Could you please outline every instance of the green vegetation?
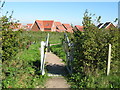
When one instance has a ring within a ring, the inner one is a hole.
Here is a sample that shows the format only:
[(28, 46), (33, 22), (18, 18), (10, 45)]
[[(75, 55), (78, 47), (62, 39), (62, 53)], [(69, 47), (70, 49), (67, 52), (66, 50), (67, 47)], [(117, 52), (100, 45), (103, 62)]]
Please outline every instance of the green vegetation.
[(3, 64), (3, 88), (35, 88), (40, 87), (38, 88), (44, 87), (44, 83), (47, 77), (46, 75), (44, 76), (40, 75), (40, 57), (39, 48), (38, 50), (39, 46), (37, 44), (33, 44), (33, 46), (32, 44), (28, 50), (26, 50), (22, 51), (17, 54), (15, 59), (14, 59), (10, 61), (4, 61)]
[[(92, 16), (86, 11), (84, 15), (83, 22), (84, 30), (85, 30), (84, 32), (76, 31), (74, 33), (74, 40), (73, 40), (75, 45), (74, 50), (75, 48), (74, 59), (74, 60), (72, 64), (73, 70), (74, 71), (72, 75), (71, 75), (69, 79), (72, 83), (72, 88), (120, 88), (120, 69), (119, 67), (120, 63), (119, 59), (120, 59), (119, 55), (120, 53), (118, 42), (119, 35), (119, 31), (117, 28), (103, 29), (98, 29), (93, 23), (95, 22), (92, 20)], [(111, 44), (112, 44), (112, 53), (111, 64), (111, 68), (110, 75), (108, 76), (106, 76), (106, 72), (108, 56), (108, 45)]]
[(24, 41), (24, 43), (30, 42), (30, 41), (35, 43), (39, 43), (42, 41), (40, 40), (45, 41), (46, 41), (46, 37), (48, 33), (49, 33), (50, 38), (49, 39), (50, 44), (61, 43), (60, 37), (61, 39), (63, 37), (63, 33), (56, 32), (48, 32), (36, 31), (38, 32), (32, 31), (23, 31), (21, 35), (20, 33), (20, 37), (18, 37)]
[[(16, 55), (12, 59), (3, 61), (3, 75), (2, 79), (3, 79), (2, 85), (3, 83), (3, 88), (33, 88), (40, 87), (38, 88), (44, 87), (44, 83), (47, 77), (47, 75), (41, 76), (40, 73), (40, 52), (39, 50), (40, 46), (40, 42), (42, 41), (46, 41), (45, 38), (46, 37), (48, 32), (40, 32), (24, 31), (20, 31), (22, 32), (18, 34), (19, 40), (18, 51)], [(57, 43), (59, 43), (62, 33), (54, 33), (50, 32), (50, 42), (54, 44)], [(55, 37), (56, 37), (57, 35), (57, 38), (52, 38)], [(54, 40), (51, 40), (52, 39)]]
[[(90, 14), (86, 11), (84, 15), (83, 22), (84, 29), (85, 31), (83, 32), (74, 30), (74, 34), (73, 32), (74, 37), (69, 36), (69, 38), (70, 38), (74, 39), (72, 40), (74, 44), (74, 60), (72, 63), (73, 71), (74, 72), (66, 77), (68, 81), (71, 85), (71, 88), (111, 88), (120, 88), (120, 59), (119, 54), (120, 56), (120, 49), (119, 51), (120, 46), (118, 42), (120, 41), (118, 41), (120, 37), (118, 28), (103, 29), (99, 29), (94, 25), (93, 16), (89, 15)], [(111, 44), (112, 46), (111, 64), (110, 74), (108, 77), (106, 74), (107, 67), (108, 53), (108, 45)], [(61, 54), (65, 53), (62, 48), (62, 45), (55, 45), (57, 46), (52, 46), (52, 51), (55, 53), (64, 60), (66, 58), (61, 55)], [(99, 22), (100, 17), (95, 21), (97, 21)]]
[[(7, 31), (3, 30), (3, 47), (5, 48), (3, 55), (5, 59), (3, 61), (3, 75), (2, 79), (3, 79), (2, 85), (3, 83), (3, 88), (29, 88), (44, 87), (44, 85), (43, 84), (47, 77), (45, 74), (45, 76), (41, 76), (40, 73), (40, 53), (39, 49), (40, 47), (40, 43), (41, 41), (45, 41), (45, 37), (47, 36), (48, 32), (39, 32), (25, 31), (19, 30), (21, 31), (15, 31), (15, 32), (8, 28), (8, 30)], [(50, 43), (59, 43), (62, 33), (50, 33)], [(10, 38), (8, 37), (12, 35), (13, 38)], [(14, 43), (17, 46), (13, 46)], [(11, 51), (15, 52), (15, 54), (11, 52)], [(5, 54), (8, 53), (8, 56)], [(7, 43), (9, 42), (10, 44)], [(57, 38), (54, 38), (55, 37)], [(51, 40), (52, 39), (54, 40)], [(15, 48), (12, 48), (13, 47)]]
[(2, 57), (3, 62), (5, 60), (9, 60), (14, 56), (15, 56), (17, 52), (18, 42), (17, 35), (19, 32), (20, 31), (15, 32), (11, 30), (9, 26), (10, 26), (12, 22), (9, 22), (9, 19), (11, 19), (6, 17), (6, 16), (2, 16), (4, 17), (1, 17), (0, 21), (2, 22), (2, 50), (3, 50), (2, 54), (3, 52)]
[(65, 61), (66, 56), (64, 51), (63, 48), (62, 44), (57, 44), (59, 45), (54, 45), (50, 47), (51, 51), (58, 56), (64, 61)]
[[(63, 62), (67, 62), (65, 61), (66, 59), (66, 51), (65, 53), (63, 43), (64, 39), (64, 35), (62, 35), (62, 38), (61, 36), (59, 40), (60, 40), (59, 44), (56, 45), (52, 45), (50, 48), (51, 51), (63, 60)], [(68, 36), (71, 42), (72, 37), (73, 39), (73, 34), (69, 33), (67, 33)]]

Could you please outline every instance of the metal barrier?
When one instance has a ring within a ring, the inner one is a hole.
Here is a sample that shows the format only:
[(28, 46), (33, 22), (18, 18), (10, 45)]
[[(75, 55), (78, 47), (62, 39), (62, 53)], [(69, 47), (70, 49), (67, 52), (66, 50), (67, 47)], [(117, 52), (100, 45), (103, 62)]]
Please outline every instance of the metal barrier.
[(48, 53), (49, 47), (49, 32), (46, 38), (46, 39), (45, 43), (44, 41), (41, 41), (41, 68), (40, 66), (41, 70), (41, 74), (44, 75), (45, 73), (44, 67), (45, 65), (45, 61), (46, 55), (45, 55), (47, 51)]
[(66, 62), (67, 66), (66, 66), (68, 71), (70, 72), (68, 73), (72, 73), (72, 62), (74, 58), (73, 59), (74, 48), (74, 44), (72, 43), (71, 42), (68, 37), (66, 33), (64, 35), (64, 39), (63, 43), (64, 47), (64, 50), (66, 54)]

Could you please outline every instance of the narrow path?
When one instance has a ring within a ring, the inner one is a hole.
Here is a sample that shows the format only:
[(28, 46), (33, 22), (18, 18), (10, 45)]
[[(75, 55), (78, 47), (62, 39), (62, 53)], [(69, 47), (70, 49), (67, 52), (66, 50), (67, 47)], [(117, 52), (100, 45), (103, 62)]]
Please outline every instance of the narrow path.
[(47, 81), (45, 85), (46, 88), (69, 88), (70, 87), (67, 83), (67, 82), (63, 76), (65, 76), (68, 72), (66, 70), (64, 63), (62, 63), (62, 60), (54, 54), (50, 52), (51, 53), (46, 53), (46, 59), (45, 59), (47, 71), (48, 71), (48, 75), (51, 76)]
[(52, 53), (46, 53), (46, 58), (45, 63), (46, 61), (46, 67), (48, 71), (48, 74), (52, 74), (54, 77), (56, 75), (61, 76), (65, 76), (67, 74), (65, 66), (63, 62), (62, 63), (62, 59), (59, 58), (59, 57)]
[(48, 82), (47, 80), (45, 87), (46, 85), (46, 88), (69, 88), (71, 86), (68, 85), (66, 80), (62, 77), (53, 77), (49, 79), (48, 78)]

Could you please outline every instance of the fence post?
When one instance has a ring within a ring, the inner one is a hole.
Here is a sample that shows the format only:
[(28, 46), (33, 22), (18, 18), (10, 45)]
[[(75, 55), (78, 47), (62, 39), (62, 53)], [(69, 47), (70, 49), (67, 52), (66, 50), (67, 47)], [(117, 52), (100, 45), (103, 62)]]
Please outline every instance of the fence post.
[(48, 32), (46, 43), (46, 48), (47, 46), (46, 51), (47, 53), (49, 50), (49, 34)]
[(41, 67), (42, 75), (46, 74), (45, 73), (44, 68), (44, 62), (45, 64), (44, 57), (45, 57), (44, 52), (44, 48), (45, 44), (44, 41), (41, 41)]
[(107, 75), (109, 75), (110, 71), (110, 66), (111, 54), (111, 44), (109, 44), (109, 48), (108, 55), (108, 62), (107, 71)]

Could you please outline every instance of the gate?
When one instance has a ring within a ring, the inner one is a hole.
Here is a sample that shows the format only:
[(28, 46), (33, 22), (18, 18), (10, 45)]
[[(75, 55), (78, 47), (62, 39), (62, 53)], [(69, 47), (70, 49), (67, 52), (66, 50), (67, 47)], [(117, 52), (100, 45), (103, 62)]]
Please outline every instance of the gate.
[(45, 60), (46, 54), (45, 56), (46, 52), (50, 51), (49, 50), (49, 32), (46, 38), (46, 39), (45, 43), (44, 41), (41, 41), (41, 67), (40, 65), (41, 70), (41, 74), (44, 75), (45, 73), (45, 69), (44, 68), (45, 64)]
[(69, 39), (66, 33), (64, 33), (64, 39), (63, 44), (64, 50), (66, 54), (66, 65), (67, 69), (69, 72), (71, 74), (73, 70), (72, 67), (72, 63), (74, 59), (73, 57), (74, 49), (74, 45)]

